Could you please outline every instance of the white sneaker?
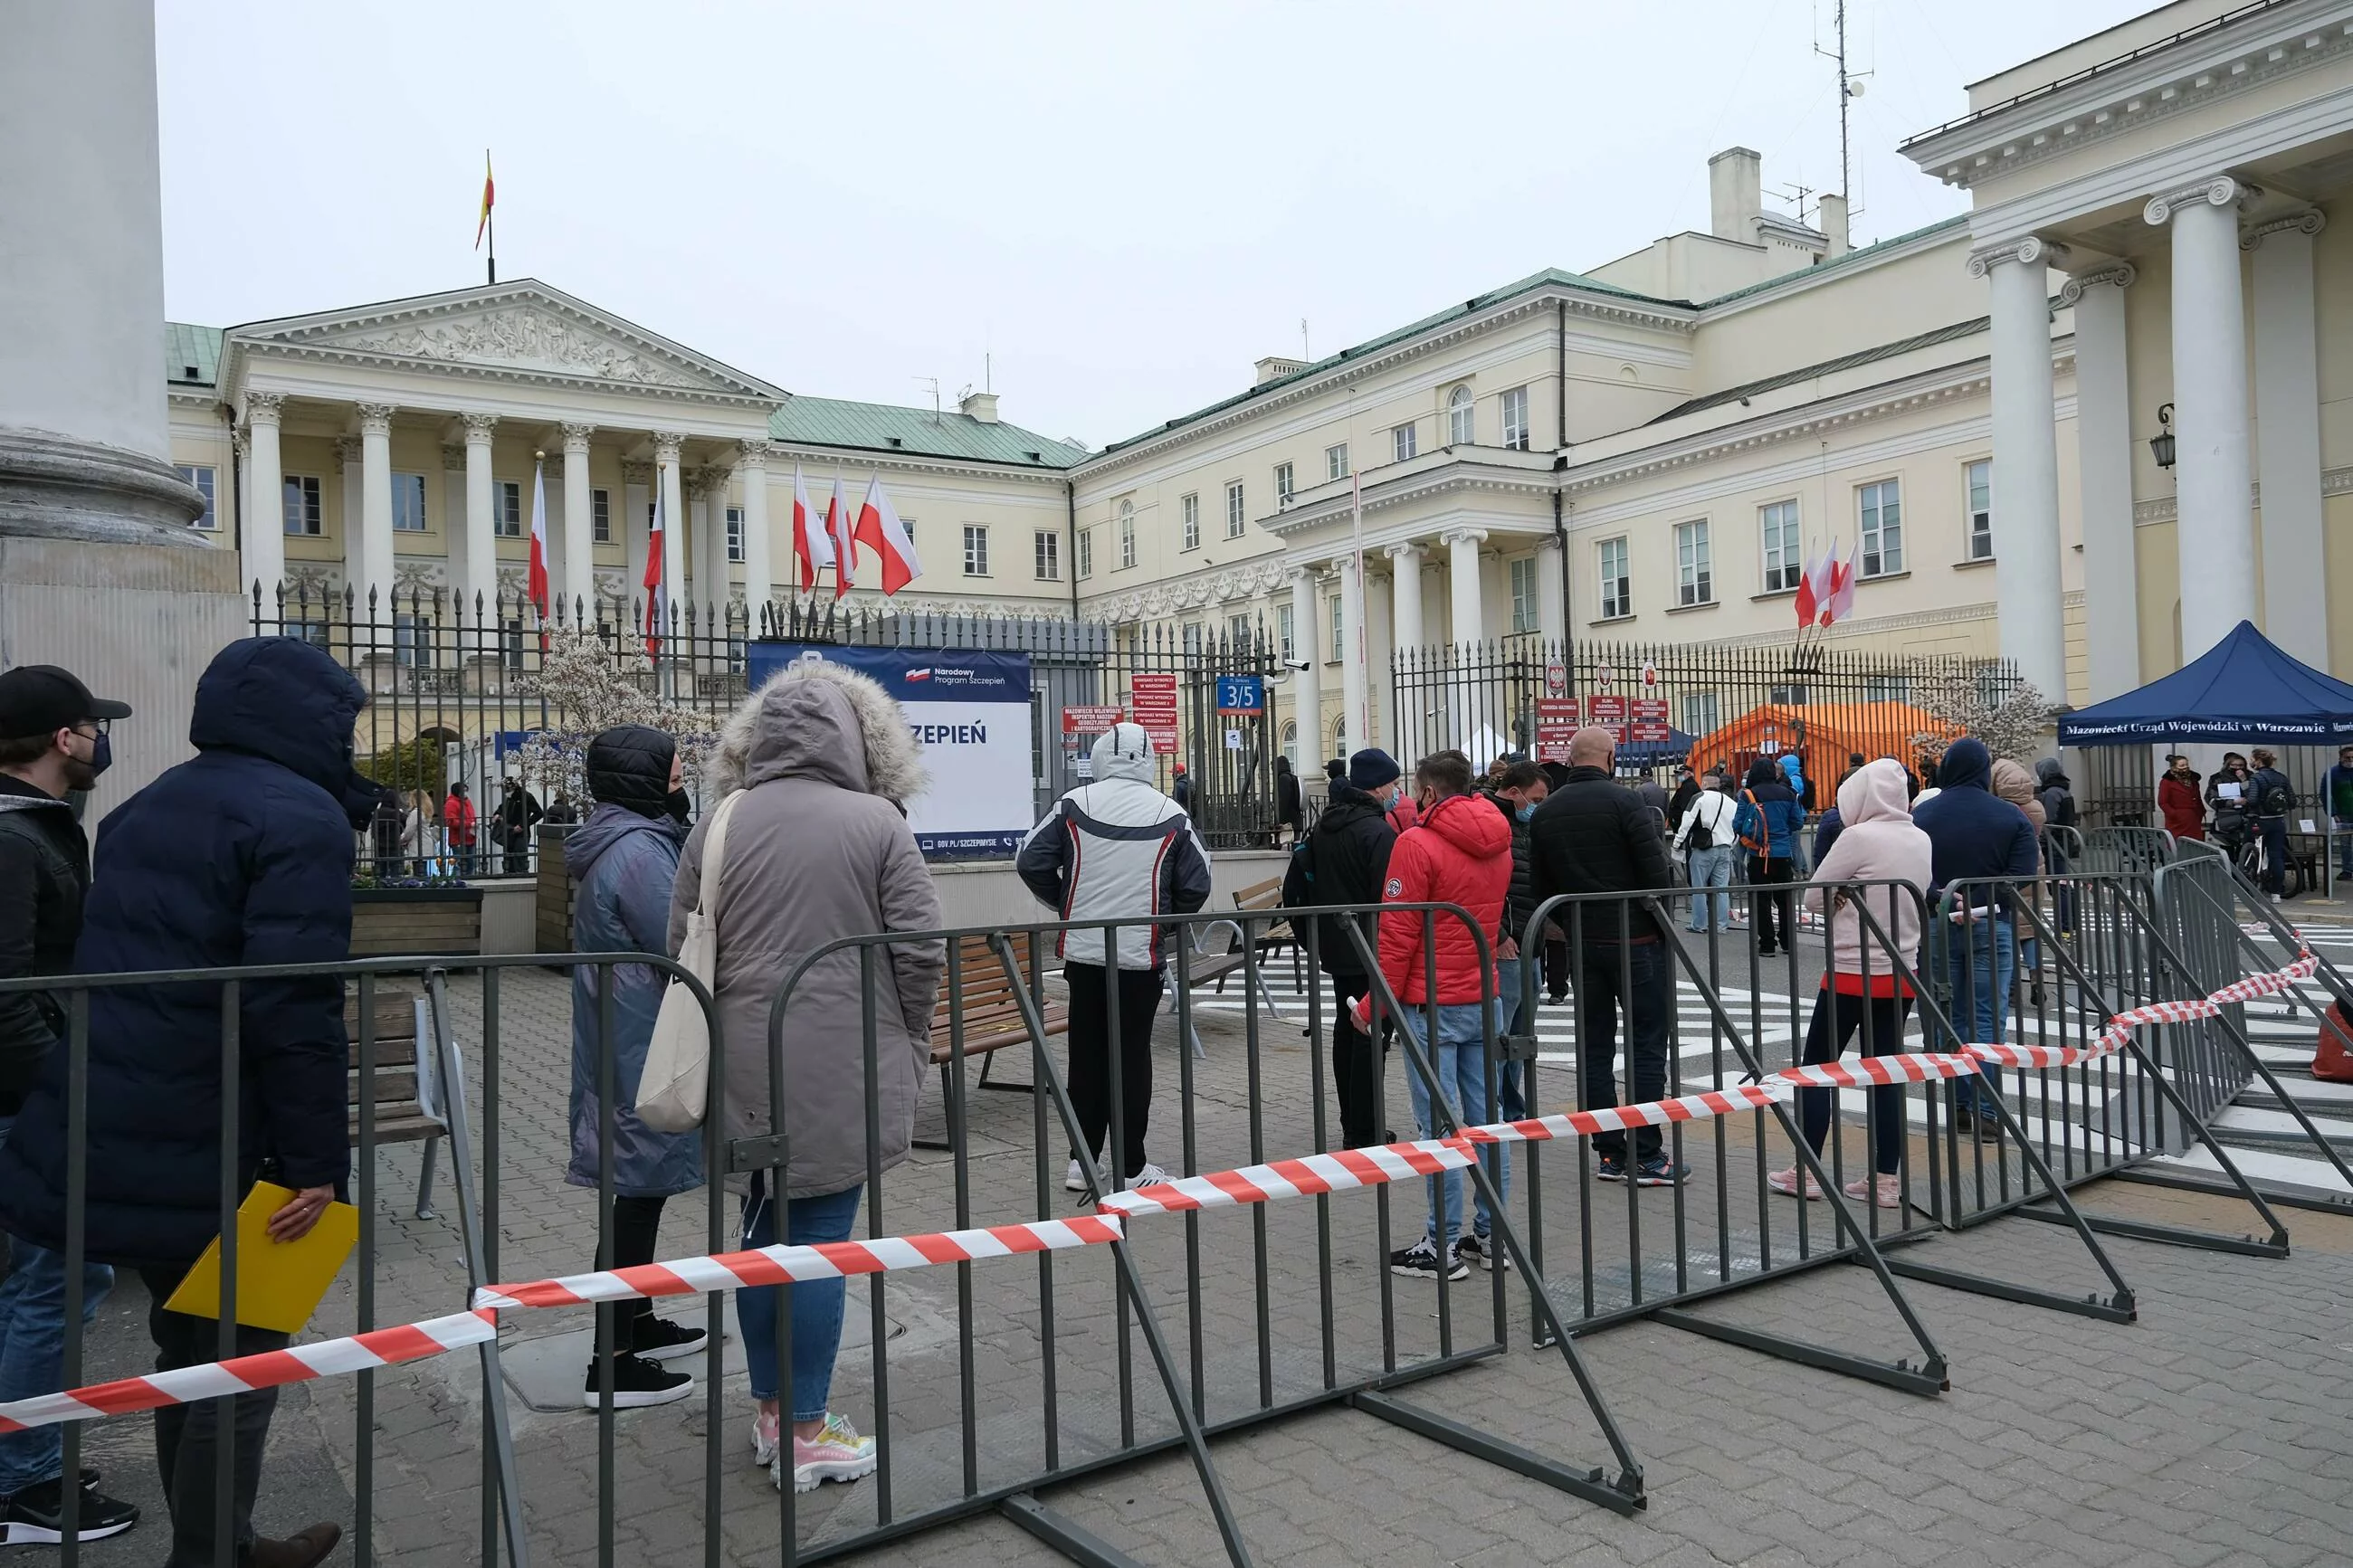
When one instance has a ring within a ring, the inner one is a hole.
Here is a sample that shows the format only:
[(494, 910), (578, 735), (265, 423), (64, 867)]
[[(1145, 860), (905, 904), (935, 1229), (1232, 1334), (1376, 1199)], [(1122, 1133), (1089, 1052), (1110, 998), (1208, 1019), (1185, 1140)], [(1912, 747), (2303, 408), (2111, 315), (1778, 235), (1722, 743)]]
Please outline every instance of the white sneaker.
[(757, 1411), (753, 1429), (752, 1439), (754, 1466), (772, 1467), (776, 1460), (779, 1445), (780, 1415)]
[[(1074, 1158), (1069, 1162), (1064, 1183), (1065, 1190), (1073, 1193), (1085, 1193), (1089, 1188), (1081, 1161)], [(1105, 1169), (1098, 1165), (1096, 1173), (1098, 1188), (1108, 1189), (1111, 1184)]]
[(1147, 1163), (1134, 1175), (1122, 1184), (1126, 1188), (1135, 1188), (1166, 1184), (1173, 1179), (1168, 1172), (1155, 1163)]
[[(860, 1436), (845, 1417), (830, 1413), (816, 1439), (793, 1438), (793, 1479), (796, 1492), (810, 1492), (824, 1481), (850, 1482), (872, 1473), (877, 1467), (876, 1442), (871, 1437)], [(772, 1478), (780, 1489), (784, 1483), (781, 1460), (772, 1469)]]

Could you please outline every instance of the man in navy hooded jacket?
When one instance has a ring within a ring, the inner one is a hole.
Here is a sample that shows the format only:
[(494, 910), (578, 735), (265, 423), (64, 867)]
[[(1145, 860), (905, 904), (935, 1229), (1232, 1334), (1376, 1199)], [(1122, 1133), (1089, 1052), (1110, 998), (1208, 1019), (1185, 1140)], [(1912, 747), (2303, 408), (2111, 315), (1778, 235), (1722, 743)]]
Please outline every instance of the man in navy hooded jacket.
[[(189, 738), (198, 752), (120, 805), (100, 826), (76, 973), (336, 963), (349, 958), (353, 834), (373, 812), (378, 792), (351, 768), (353, 725), (366, 693), (328, 654), (296, 638), (235, 641), (215, 658), (196, 686)], [(238, 995), (237, 1149), (222, 1149), (221, 987), (216, 984), (99, 987), (89, 992), (85, 1244), (90, 1258), (137, 1268), (154, 1303), (149, 1321), (160, 1370), (210, 1363), (217, 1357), (217, 1323), (161, 1308), (218, 1231), (221, 1162), (232, 1157), (238, 1191), (267, 1179), (296, 1191), (269, 1223), (276, 1241), (306, 1235), (348, 1178), (348, 1048), (339, 977), (246, 982)], [(52, 1053), (0, 1158), (0, 1227), (42, 1247), (63, 1248), (66, 1225), (65, 1051)], [(223, 1445), (220, 1404), (207, 1401), (155, 1412), (156, 1447), (173, 1519), (172, 1568), (214, 1563), (216, 1457)], [(332, 1552), (341, 1530), (316, 1524), (284, 1541), (256, 1540), (250, 1520), (275, 1391), (237, 1395), (230, 1419), (237, 1561), (261, 1568), (309, 1568)], [(289, 1335), (239, 1326), (237, 1354), (282, 1349)]]
[[(1916, 807), (1914, 819), (1931, 841), (1933, 885), (1928, 891), (1931, 910), (1951, 884), (1990, 879), (2015, 884), (2031, 883), (2041, 870), (2035, 827), (2022, 811), (1990, 792), (1992, 759), (1984, 743), (1966, 736), (1949, 746), (1937, 768), (1940, 794)], [(1962, 889), (1960, 907), (1980, 911), (1946, 928), (1951, 1019), (1975, 1043), (2000, 1044), (2015, 960), (2013, 900), (2008, 888)], [(2000, 1120), (1977, 1100), (1977, 1079), (1955, 1079), (1954, 1099), (1962, 1131), (1989, 1139), (1999, 1137)], [(1999, 1092), (2000, 1072), (1989, 1066), (1983, 1070), (1984, 1082)]]

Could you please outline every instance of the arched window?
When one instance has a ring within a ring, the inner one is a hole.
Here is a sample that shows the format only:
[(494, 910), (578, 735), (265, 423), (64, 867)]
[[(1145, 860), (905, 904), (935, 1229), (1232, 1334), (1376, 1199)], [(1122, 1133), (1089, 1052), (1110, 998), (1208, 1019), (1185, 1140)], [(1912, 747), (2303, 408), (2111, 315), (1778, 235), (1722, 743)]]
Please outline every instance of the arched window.
[(1345, 762), (1351, 754), (1348, 746), (1345, 717), (1342, 716), (1335, 720), (1333, 729), (1333, 744), (1332, 756)]
[(1458, 385), (1449, 395), (1450, 445), (1461, 446), (1473, 445), (1474, 434), (1473, 402), (1472, 391), (1467, 385)]
[(1298, 724), (1293, 721), (1284, 722), (1281, 735), (1281, 752), (1290, 764), (1294, 773), (1298, 773), (1300, 765)]

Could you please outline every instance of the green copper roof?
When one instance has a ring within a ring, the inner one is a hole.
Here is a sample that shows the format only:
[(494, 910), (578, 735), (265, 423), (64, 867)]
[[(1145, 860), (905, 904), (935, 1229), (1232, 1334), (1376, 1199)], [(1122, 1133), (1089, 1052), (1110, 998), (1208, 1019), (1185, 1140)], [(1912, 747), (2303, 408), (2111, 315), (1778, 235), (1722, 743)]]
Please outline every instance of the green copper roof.
[(961, 414), (799, 395), (795, 395), (773, 412), (768, 424), (771, 438), (783, 442), (889, 453), (902, 453), (1055, 469), (1071, 468), (1088, 456), (1084, 447), (1007, 424), (984, 422)]
[(167, 381), (174, 384), (213, 385), (216, 380), (223, 330), (185, 323), (171, 322), (165, 323), (165, 363)]

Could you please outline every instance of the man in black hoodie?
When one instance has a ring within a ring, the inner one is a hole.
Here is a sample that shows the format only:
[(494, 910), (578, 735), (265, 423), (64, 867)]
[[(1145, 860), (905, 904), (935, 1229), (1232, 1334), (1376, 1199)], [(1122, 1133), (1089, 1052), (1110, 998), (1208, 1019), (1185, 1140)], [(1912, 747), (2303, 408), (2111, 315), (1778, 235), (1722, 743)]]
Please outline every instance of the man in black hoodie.
[[(1915, 809), (1915, 822), (1931, 839), (1933, 884), (1927, 897), (1932, 919), (1947, 887), (1989, 879), (1998, 885), (1957, 888), (1959, 920), (1945, 928), (1949, 990), (1947, 1015), (1971, 1043), (2001, 1044), (2015, 965), (2014, 888), (2033, 881), (2041, 867), (2034, 826), (2022, 811), (1990, 792), (1991, 758), (1984, 743), (1967, 735), (1948, 747), (1936, 769), (1940, 794)], [(1978, 1098), (1978, 1079), (1955, 1079), (1953, 1096), (1959, 1130), (1989, 1141), (2000, 1138), (2000, 1121)], [(1989, 1065), (1981, 1069), (1985, 1084), (1999, 1092), (2000, 1072)], [(1933, 1048), (1955, 1048), (1949, 1041)]]
[[(1370, 792), (1393, 788), (1401, 774), (1398, 764), (1383, 752), (1369, 750), (1357, 752), (1344, 775), (1333, 774), (1328, 803), (1312, 830), (1293, 847), (1282, 894), (1286, 906), (1294, 907), (1380, 904), (1389, 857), (1398, 837), (1386, 816), (1387, 802)], [(1336, 998), (1331, 1041), (1332, 1075), (1341, 1111), (1341, 1147), (1358, 1148), (1387, 1142), (1381, 1113), (1382, 1057), (1374, 1038), (1354, 1027), (1350, 1010), (1370, 987), (1365, 963), (1336, 915), (1316, 920), (1317, 964), (1332, 980)], [(1376, 916), (1358, 921), (1368, 943), (1377, 947)]]

